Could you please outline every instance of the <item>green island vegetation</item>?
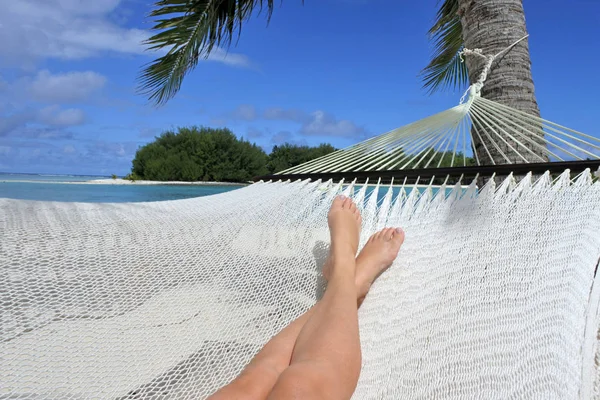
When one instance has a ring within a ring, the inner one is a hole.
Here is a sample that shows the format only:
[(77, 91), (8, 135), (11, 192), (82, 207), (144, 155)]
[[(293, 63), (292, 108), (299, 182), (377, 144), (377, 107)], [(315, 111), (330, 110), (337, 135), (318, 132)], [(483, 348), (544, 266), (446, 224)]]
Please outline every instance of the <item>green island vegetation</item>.
[[(276, 173), (333, 152), (337, 149), (329, 144), (321, 144), (315, 147), (294, 145), (288, 143), (274, 146), (269, 155), (260, 147), (243, 139), (238, 139), (233, 132), (226, 128), (184, 127), (176, 130), (164, 132), (153, 141), (139, 148), (132, 162), (132, 172), (123, 178), (128, 180), (179, 181), (247, 182), (258, 176)], [(404, 159), (396, 168), (404, 166), (422, 168), (427, 164), (431, 167), (442, 167), (451, 166), (452, 152), (429, 151), (424, 158), (415, 156), (397, 155), (398, 159)], [(458, 153), (454, 158), (454, 166), (463, 166), (463, 154)], [(466, 157), (466, 166), (475, 165), (475, 160), (471, 157)]]
[(251, 180), (255, 177), (280, 171), (324, 155), (336, 150), (332, 145), (324, 144), (314, 147), (285, 144), (275, 147), (268, 156), (262, 148), (243, 139), (238, 139), (233, 132), (226, 128), (186, 127), (163, 133), (152, 142), (139, 148), (132, 162), (132, 171), (124, 179), (132, 180), (181, 181), (246, 182)]

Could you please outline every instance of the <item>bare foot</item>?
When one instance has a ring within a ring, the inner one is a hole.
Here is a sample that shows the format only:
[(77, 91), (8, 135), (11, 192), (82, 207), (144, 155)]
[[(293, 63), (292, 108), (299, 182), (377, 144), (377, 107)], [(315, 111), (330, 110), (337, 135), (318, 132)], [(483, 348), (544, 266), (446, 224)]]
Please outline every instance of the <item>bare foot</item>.
[(329, 211), (328, 218), (328, 223), (330, 231), (331, 239), (330, 257), (344, 261), (348, 258), (351, 258), (353, 262), (358, 248), (360, 230), (362, 221), (360, 213), (353, 201), (349, 198), (342, 195), (335, 198)]
[[(356, 259), (356, 266), (355, 281), (357, 289), (358, 301), (360, 305), (367, 294), (374, 280), (393, 263), (404, 240), (404, 232), (399, 228), (385, 228), (371, 236)], [(329, 255), (323, 267), (323, 275), (327, 281), (331, 273), (331, 258)]]
[(361, 302), (367, 294), (374, 280), (391, 265), (397, 256), (405, 237), (404, 232), (399, 228), (385, 228), (371, 236), (356, 259), (357, 267), (355, 278), (357, 289), (358, 298)]

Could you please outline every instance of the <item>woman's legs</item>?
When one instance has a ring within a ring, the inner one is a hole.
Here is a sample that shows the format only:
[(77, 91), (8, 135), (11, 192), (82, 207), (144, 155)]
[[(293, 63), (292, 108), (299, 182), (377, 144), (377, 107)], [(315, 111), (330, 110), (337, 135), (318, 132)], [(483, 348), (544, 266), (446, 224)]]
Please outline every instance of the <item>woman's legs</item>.
[[(233, 399), (265, 399), (274, 386), (280, 375), (292, 363), (292, 353), (299, 354), (294, 350), (299, 335), (307, 321), (312, 319), (315, 314), (319, 315), (322, 301), (312, 308), (289, 325), (277, 335), (271, 339), (237, 378), (212, 396), (210, 400)], [(356, 260), (356, 272), (354, 276), (355, 294), (354, 301), (360, 304), (366, 295), (374, 279), (394, 261), (404, 238), (402, 231), (388, 228), (374, 234), (366, 244)], [(338, 207), (346, 205), (360, 224), (360, 217), (357, 210), (349, 200), (339, 198), (334, 202), (330, 216), (330, 223), (337, 218)], [(323, 269), (324, 275), (329, 281), (334, 270), (334, 243), (332, 239), (332, 252)], [(353, 391), (356, 382), (352, 386)]]
[(404, 237), (402, 230), (386, 229), (372, 236), (356, 261), (364, 263), (365, 267), (358, 271), (353, 256), (356, 252), (361, 221), (355, 206), (348, 198), (343, 201), (337, 199), (332, 206), (329, 216), (332, 245), (328, 287), (318, 307), (302, 329), (296, 341), (290, 365), (280, 376), (268, 398), (275, 399), (350, 399), (355, 389), (361, 369), (361, 355), (356, 300), (362, 301), (375, 278), (392, 263), (396, 257)]
[(299, 333), (293, 352), (290, 365), (280, 376), (268, 398), (273, 399), (290, 399), (349, 398), (353, 392), (360, 372), (361, 356), (356, 301), (358, 296), (355, 283), (356, 267), (355, 256), (358, 245), (361, 221), (359, 213), (351, 199), (336, 198), (333, 204), (328, 217), (331, 236), (331, 267), (327, 289), (318, 307)]

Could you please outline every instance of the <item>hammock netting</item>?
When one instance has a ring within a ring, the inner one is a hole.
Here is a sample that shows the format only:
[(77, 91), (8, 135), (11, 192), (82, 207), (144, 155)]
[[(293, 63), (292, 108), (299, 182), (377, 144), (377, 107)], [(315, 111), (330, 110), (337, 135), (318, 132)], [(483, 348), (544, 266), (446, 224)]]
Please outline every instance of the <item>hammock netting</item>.
[(546, 173), (534, 181), (530, 174), (517, 182), (510, 176), (497, 186), (492, 179), (485, 186), (415, 187), (364, 186), (328, 181), (265, 182), (214, 196), (186, 200), (130, 204), (56, 203), (0, 199), (0, 399), (196, 399), (205, 397), (233, 379), (268, 340), (317, 301), (325, 287), (320, 270), (329, 246), (326, 213), (334, 196), (342, 192), (353, 197), (363, 214), (362, 243), (381, 226), (402, 226), (407, 238), (394, 265), (378, 279), (359, 312), (363, 367), (354, 399), (526, 398), (561, 399), (590, 398), (599, 394), (596, 364), (599, 289), (596, 275), (600, 254), (600, 185), (588, 170), (572, 180), (568, 171), (555, 178)]

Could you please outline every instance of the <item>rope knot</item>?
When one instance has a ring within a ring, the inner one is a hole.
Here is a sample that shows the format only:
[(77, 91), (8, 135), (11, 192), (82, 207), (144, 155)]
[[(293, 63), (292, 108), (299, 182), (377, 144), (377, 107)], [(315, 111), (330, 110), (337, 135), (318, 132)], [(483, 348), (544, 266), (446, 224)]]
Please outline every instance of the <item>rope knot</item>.
[(482, 50), (483, 49), (473, 49), (463, 48), (458, 54), (460, 58), (461, 62), (464, 62), (464, 56), (476, 55), (479, 56), (484, 57)]
[(482, 70), (476, 82), (469, 87), (461, 99), (460, 103), (461, 105), (468, 92), (471, 95), (479, 95), (494, 61), (499, 55), (511, 49), (520, 42), (528, 37), (530, 35), (526, 35), (501, 51), (493, 55), (484, 55), (482, 49), (477, 48), (473, 49), (463, 48), (458, 54), (462, 63), (466, 60), (462, 57), (472, 55), (480, 57), (485, 60)]

